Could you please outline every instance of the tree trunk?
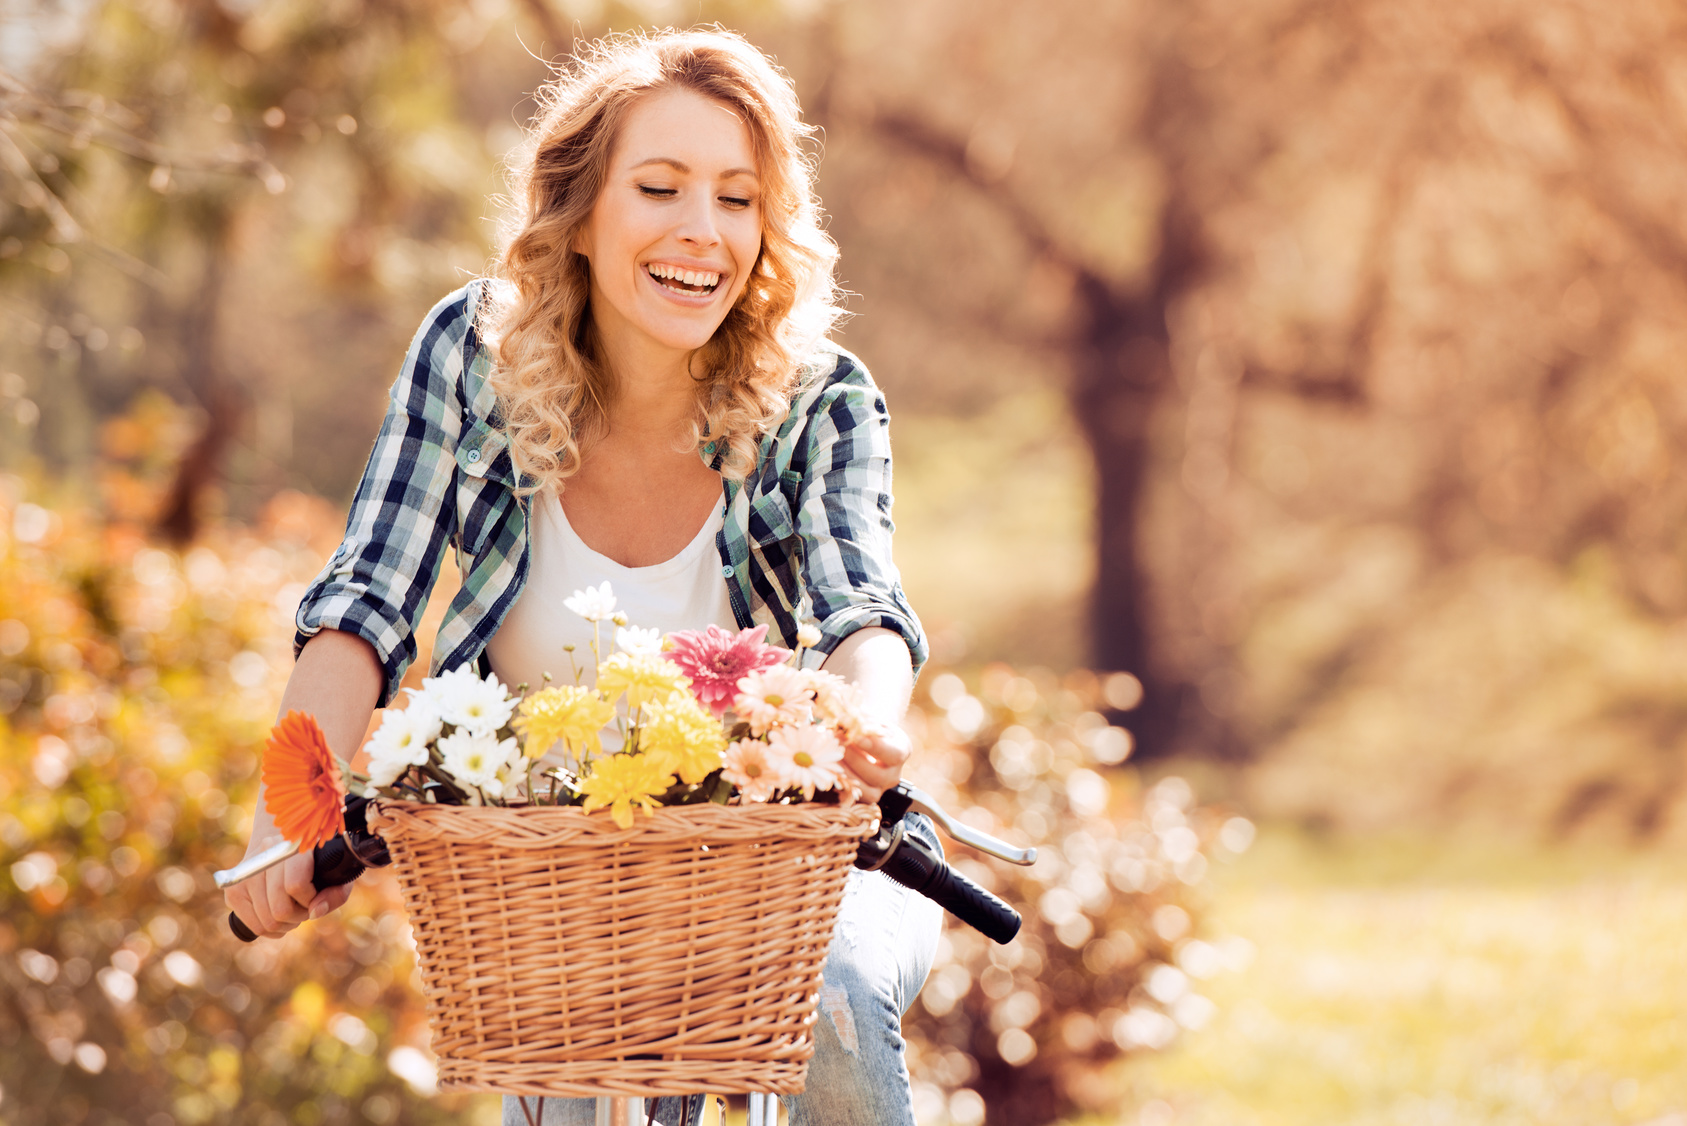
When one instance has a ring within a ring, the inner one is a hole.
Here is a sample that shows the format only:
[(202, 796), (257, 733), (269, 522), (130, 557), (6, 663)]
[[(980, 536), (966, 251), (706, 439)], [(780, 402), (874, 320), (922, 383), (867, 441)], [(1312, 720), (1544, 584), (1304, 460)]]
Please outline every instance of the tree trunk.
[(183, 456), (156, 520), (156, 530), (167, 541), (179, 547), (192, 543), (200, 530), (204, 495), (221, 480), (225, 452), (243, 412), (239, 397), (224, 378), (216, 354), (217, 320), (225, 273), (225, 246), (229, 218), (218, 212), (207, 222), (203, 240), (208, 252), (194, 304), (179, 317), (183, 340), (184, 380), (205, 411), (206, 421), (200, 434)]
[(1074, 332), (1071, 398), (1074, 414), (1090, 448), (1096, 472), (1096, 574), (1092, 593), (1091, 662), (1098, 670), (1131, 672), (1143, 683), (1144, 697), (1129, 723), (1144, 758), (1167, 752), (1174, 740), (1186, 686), (1157, 659), (1148, 609), (1151, 597), (1138, 543), (1143, 501), (1150, 470), (1152, 419), (1170, 379), (1168, 309), (1196, 273), (1197, 257), (1187, 225), (1168, 208), (1152, 279), (1142, 292), (1125, 296), (1094, 272), (1081, 272), (1075, 289), (1082, 316)]

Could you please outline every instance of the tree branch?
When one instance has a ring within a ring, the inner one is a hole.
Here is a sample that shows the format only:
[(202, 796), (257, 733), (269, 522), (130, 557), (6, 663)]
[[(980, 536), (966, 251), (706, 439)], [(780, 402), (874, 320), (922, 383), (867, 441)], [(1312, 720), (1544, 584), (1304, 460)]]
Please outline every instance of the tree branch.
[(215, 155), (169, 149), (92, 116), (80, 117), (67, 111), (62, 103), (32, 89), (5, 71), (0, 70), (0, 121), (35, 124), (71, 138), (73, 149), (95, 143), (149, 163), (185, 170), (253, 175), (266, 181), (279, 174), (261, 144), (226, 145)]

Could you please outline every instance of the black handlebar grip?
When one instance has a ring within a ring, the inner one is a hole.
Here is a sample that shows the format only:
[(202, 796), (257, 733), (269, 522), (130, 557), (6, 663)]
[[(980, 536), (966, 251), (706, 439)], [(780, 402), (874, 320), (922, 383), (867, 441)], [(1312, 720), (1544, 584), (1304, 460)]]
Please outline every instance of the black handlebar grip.
[(1006, 944), (1016, 936), (1022, 924), (1021, 916), (1008, 904), (951, 867), (942, 857), (918, 840), (906, 834), (879, 870), (897, 882), (933, 900), (951, 914), (999, 944)]
[[(366, 871), (366, 866), (348, 847), (343, 835), (337, 835), (313, 850), (313, 887), (318, 891), (350, 883)], [(243, 942), (254, 942), (257, 937), (232, 910), (228, 917), (228, 924), (232, 933)]]
[(228, 915), (228, 925), (231, 932), (242, 942), (249, 943), (256, 940), (257, 935), (248, 928), (235, 912), (231, 911)]

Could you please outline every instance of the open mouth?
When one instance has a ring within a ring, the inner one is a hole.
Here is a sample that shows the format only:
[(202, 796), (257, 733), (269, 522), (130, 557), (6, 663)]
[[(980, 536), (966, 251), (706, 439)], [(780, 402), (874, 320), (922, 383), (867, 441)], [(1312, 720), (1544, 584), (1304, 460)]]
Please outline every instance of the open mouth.
[(689, 295), (702, 295), (714, 292), (722, 277), (718, 272), (686, 270), (662, 263), (647, 263), (646, 270), (658, 284), (674, 292)]

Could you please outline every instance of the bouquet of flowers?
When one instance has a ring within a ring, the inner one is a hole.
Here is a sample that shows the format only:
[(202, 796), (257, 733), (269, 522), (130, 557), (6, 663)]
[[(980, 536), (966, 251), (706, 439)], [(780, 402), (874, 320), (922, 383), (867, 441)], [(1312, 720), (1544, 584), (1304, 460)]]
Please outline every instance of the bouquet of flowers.
[[(308, 717), (289, 715), (272, 739), (266, 763), (314, 766), (266, 773), (272, 812), (301, 784), (314, 787), (291, 804), (314, 805), (311, 796), (348, 791), (367, 797), (472, 805), (578, 805), (587, 813), (606, 807), (618, 827), (631, 828), (636, 808), (649, 815), (659, 805), (853, 800), (856, 792), (843, 764), (845, 748), (862, 738), (861, 706), (856, 691), (836, 674), (800, 667), (801, 652), (820, 640), (816, 626), (801, 627), (796, 652), (765, 643), (766, 625), (734, 633), (717, 627), (663, 634), (630, 625), (608, 583), (576, 593), (564, 604), (592, 624), (590, 684), (568, 645), (572, 684), (546, 684), (529, 694), (523, 684), (513, 693), (492, 674), (483, 679), (465, 667), (425, 680), (404, 709), (389, 709), (368, 745), (368, 774), (345, 770), (343, 790), (324, 779), (332, 761)], [(601, 639), (606, 623), (614, 629), (614, 652), (605, 654)]]

